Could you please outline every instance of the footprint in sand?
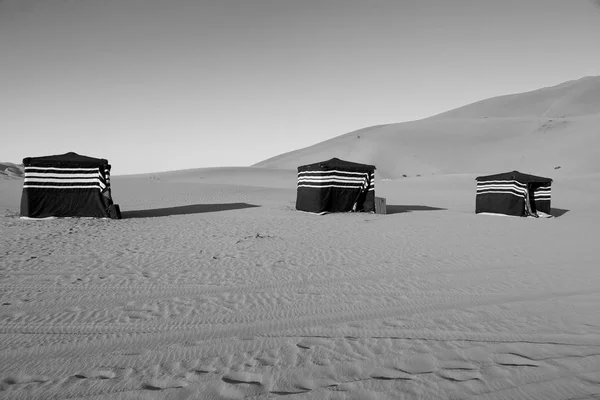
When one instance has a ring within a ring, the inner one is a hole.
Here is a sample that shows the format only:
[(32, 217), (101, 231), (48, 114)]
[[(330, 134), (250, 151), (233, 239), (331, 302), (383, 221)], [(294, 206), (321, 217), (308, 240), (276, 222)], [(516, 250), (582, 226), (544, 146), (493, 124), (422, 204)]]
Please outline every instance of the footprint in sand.
[(463, 382), (473, 380), (482, 380), (479, 370), (473, 370), (451, 369), (443, 369), (436, 372), (436, 375), (449, 381), (456, 382)]
[(173, 388), (180, 388), (185, 387), (189, 384), (183, 380), (163, 379), (152, 379), (143, 383), (142, 386), (144, 389), (151, 390), (163, 390)]
[(209, 366), (197, 366), (192, 369), (192, 372), (198, 375), (202, 375), (212, 373), (218, 372), (218, 370), (216, 367), (208, 365)]
[(319, 345), (323, 346), (327, 346), (330, 342), (329, 340), (322, 338), (305, 338), (296, 344), (298, 348), (306, 349), (310, 349), (314, 347)]
[(105, 370), (98, 370), (96, 371), (87, 371), (78, 373), (74, 375), (76, 377), (80, 379), (112, 379), (116, 377), (116, 375), (113, 371)]
[(260, 374), (241, 371), (237, 372), (230, 372), (226, 374), (222, 377), (222, 380), (227, 383), (237, 384), (238, 383), (245, 383), (249, 384), (262, 385), (263, 381), (263, 376)]
[(437, 359), (431, 355), (427, 354), (421, 354), (408, 357), (397, 364), (395, 368), (401, 371), (411, 374), (420, 374), (431, 373), (437, 370)]
[(514, 354), (493, 354), (492, 359), (496, 364), (504, 366), (529, 367), (539, 367), (539, 364), (533, 360)]
[(371, 378), (378, 380), (410, 380), (414, 377), (410, 374), (399, 370), (387, 368), (378, 368), (373, 371), (370, 375)]
[(25, 374), (21, 374), (17, 375), (12, 375), (5, 378), (1, 381), (5, 385), (9, 385), (22, 384), (36, 382), (46, 382), (50, 380), (50, 379), (44, 376), (32, 376)]

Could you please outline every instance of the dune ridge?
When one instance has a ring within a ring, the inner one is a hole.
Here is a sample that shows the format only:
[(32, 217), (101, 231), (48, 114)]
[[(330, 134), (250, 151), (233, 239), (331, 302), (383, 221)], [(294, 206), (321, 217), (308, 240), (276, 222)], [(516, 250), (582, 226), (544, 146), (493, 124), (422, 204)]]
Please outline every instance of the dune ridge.
[(22, 178), (24, 175), (23, 164), (16, 164), (8, 162), (0, 162), (0, 179), (4, 178), (8, 179), (9, 178)]
[(559, 168), (561, 173), (583, 174), (600, 172), (600, 153), (598, 149), (598, 128), (600, 121), (600, 77), (587, 77), (552, 87), (524, 93), (498, 97), (481, 101), (422, 120), (369, 127), (345, 134), (308, 147), (279, 155), (254, 164), (258, 167), (291, 169), (301, 165), (335, 157), (376, 165), (380, 177), (389, 179), (420, 175), (470, 173), (492, 173), (517, 169), (539, 175), (552, 174)]
[(588, 76), (582, 78), (561, 83), (557, 85), (526, 92), (495, 97), (483, 100), (432, 116), (432, 119), (460, 118), (505, 117), (538, 117), (559, 118), (583, 116), (600, 113), (600, 76)]

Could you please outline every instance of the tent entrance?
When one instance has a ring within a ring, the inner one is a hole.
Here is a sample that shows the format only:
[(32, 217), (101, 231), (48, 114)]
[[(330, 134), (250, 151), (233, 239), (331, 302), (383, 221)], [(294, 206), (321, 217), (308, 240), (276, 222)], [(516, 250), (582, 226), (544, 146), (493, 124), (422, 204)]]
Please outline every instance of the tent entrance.
[(531, 183), (528, 183), (525, 191), (524, 212), (524, 216), (531, 216), (537, 218), (538, 216), (535, 207), (535, 202), (531, 200), (534, 198), (534, 189)]
[(368, 181), (369, 177), (365, 178), (365, 182), (363, 188), (359, 193), (356, 198), (352, 207), (352, 211), (354, 212), (359, 211), (363, 211), (364, 209), (364, 204), (366, 200), (368, 192), (369, 183)]

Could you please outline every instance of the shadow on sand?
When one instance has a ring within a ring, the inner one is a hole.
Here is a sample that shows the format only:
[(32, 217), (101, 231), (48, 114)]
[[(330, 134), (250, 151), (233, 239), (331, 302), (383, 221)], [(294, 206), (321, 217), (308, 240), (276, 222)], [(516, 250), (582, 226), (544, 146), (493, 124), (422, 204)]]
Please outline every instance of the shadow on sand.
[(158, 217), (176, 215), (192, 214), (214, 212), (233, 210), (248, 208), (260, 207), (261, 206), (245, 203), (224, 203), (220, 204), (198, 204), (183, 206), (164, 208), (142, 210), (122, 211), (122, 219), (137, 218)]
[(550, 215), (551, 215), (556, 218), (559, 217), (560, 217), (570, 211), (571, 210), (565, 209), (555, 208), (551, 208)]
[(386, 214), (393, 214), (410, 212), (417, 211), (430, 211), (447, 210), (444, 208), (440, 208), (421, 205), (386, 205)]

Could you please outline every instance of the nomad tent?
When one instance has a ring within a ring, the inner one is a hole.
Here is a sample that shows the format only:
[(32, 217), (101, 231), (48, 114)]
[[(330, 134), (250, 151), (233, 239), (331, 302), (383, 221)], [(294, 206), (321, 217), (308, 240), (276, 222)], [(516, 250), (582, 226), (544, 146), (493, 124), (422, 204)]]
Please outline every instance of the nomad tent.
[(532, 216), (536, 217), (542, 213), (546, 214), (550, 214), (551, 195), (551, 187), (552, 179), (531, 175), (521, 173), (517, 171), (503, 173), (494, 175), (477, 177), (476, 213), (493, 213), (510, 215), (515, 216)]
[(110, 166), (107, 160), (88, 157), (71, 152), (66, 154), (41, 157), (32, 157), (23, 159), (25, 176), (21, 200), (21, 217), (30, 218), (65, 217), (86, 217), (109, 218), (113, 212), (113, 217), (118, 218), (118, 208), (112, 202), (110, 187)]
[(334, 158), (325, 161), (298, 167), (298, 176), (296, 210), (317, 213), (358, 211), (375, 212), (374, 176), (375, 166), (350, 162)]

